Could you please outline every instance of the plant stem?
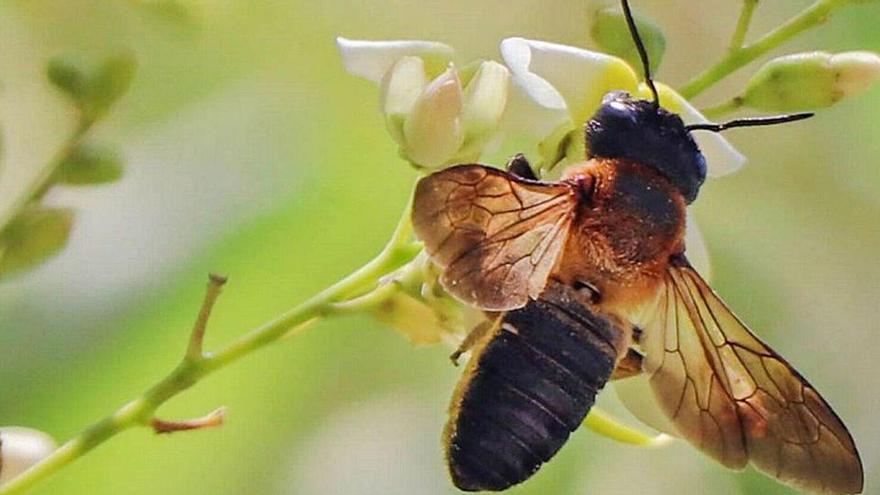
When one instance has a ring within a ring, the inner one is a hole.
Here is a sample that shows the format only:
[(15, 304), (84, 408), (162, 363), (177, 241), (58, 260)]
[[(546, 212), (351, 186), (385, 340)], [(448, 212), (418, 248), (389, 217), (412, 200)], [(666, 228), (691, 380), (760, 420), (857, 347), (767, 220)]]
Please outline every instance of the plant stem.
[(742, 47), (756, 7), (758, 3), (758, 0), (743, 0), (743, 4), (737, 24), (736, 28), (731, 40), (729, 51), (733, 51)]
[(203, 308), (194, 328), (190, 346), (180, 364), (159, 382), (112, 414), (91, 426), (64, 444), (50, 455), (0, 488), (0, 495), (20, 494), (121, 432), (136, 426), (155, 427), (154, 413), (165, 402), (196, 384), (206, 376), (281, 338), (291, 330), (308, 321), (334, 313), (333, 305), (379, 284), (380, 278), (414, 258), (420, 250), (420, 245), (411, 242), (410, 200), (391, 238), (380, 254), (362, 267), (303, 303), (262, 326), (251, 331), (214, 353), (195, 353), (192, 341), (199, 340), (196, 348), (200, 349), (200, 339), (214, 299), (219, 292), (219, 283), (210, 283)]
[(27, 205), (45, 195), (53, 184), (53, 177), (56, 170), (79, 143), (83, 137), (92, 127), (95, 121), (81, 117), (76, 127), (60, 149), (50, 161), (43, 165), (11, 206), (4, 212), (0, 212), (0, 233), (4, 230), (21, 212)]
[(653, 436), (651, 436), (633, 428), (622, 424), (600, 408), (593, 407), (583, 424), (595, 432), (623, 443), (633, 445), (645, 447), (658, 447), (664, 445), (670, 441), (671, 437), (663, 433)]
[(678, 92), (687, 99), (691, 99), (730, 74), (800, 33), (825, 21), (833, 10), (842, 4), (840, 0), (817, 0), (817, 1), (778, 27), (768, 33), (750, 45), (731, 49), (720, 61), (684, 85)]

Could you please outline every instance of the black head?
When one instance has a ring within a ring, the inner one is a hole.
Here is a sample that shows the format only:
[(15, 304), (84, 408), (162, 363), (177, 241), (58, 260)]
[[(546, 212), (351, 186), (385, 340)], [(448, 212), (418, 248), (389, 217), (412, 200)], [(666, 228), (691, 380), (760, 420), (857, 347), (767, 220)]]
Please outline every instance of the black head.
[(681, 193), (689, 204), (694, 201), (706, 176), (706, 161), (685, 125), (679, 116), (660, 107), (654, 102), (632, 98), (627, 92), (612, 92), (605, 96), (601, 106), (586, 125), (586, 138), (589, 157), (625, 159), (652, 167), (668, 179)]

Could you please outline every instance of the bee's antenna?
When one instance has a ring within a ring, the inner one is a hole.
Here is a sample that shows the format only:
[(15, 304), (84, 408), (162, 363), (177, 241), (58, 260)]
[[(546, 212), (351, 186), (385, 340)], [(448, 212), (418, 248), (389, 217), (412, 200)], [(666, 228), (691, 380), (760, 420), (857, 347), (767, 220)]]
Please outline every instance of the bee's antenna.
[(772, 125), (797, 121), (812, 117), (815, 113), (809, 112), (797, 113), (785, 115), (766, 117), (755, 117), (732, 120), (724, 123), (711, 123), (693, 124), (685, 126), (687, 131), (704, 130), (714, 132), (720, 132), (731, 128)]
[(643, 66), (646, 84), (649, 86), (654, 99), (653, 103), (655, 108), (659, 107), (659, 95), (651, 76), (648, 55), (642, 40), (639, 34), (629, 5), (628, 0), (621, 0), (622, 7), (628, 27), (635, 43)]

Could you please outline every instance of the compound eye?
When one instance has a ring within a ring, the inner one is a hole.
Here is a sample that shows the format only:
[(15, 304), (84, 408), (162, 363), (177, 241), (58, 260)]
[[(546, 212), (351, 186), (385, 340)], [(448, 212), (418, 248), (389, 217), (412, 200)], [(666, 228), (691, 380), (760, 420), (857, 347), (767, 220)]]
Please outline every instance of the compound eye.
[(637, 122), (637, 114), (636, 110), (629, 102), (624, 100), (614, 99), (603, 104), (599, 112), (599, 120), (606, 125), (611, 125), (616, 126), (629, 124), (634, 126)]

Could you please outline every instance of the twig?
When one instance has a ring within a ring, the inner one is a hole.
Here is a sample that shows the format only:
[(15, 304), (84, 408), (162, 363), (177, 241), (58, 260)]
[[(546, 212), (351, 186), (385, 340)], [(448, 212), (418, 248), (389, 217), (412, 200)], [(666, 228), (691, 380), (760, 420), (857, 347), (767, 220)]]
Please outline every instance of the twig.
[(210, 274), (203, 303), (193, 328), (188, 348), (186, 352), (186, 358), (193, 360), (197, 360), (203, 357), (203, 341), (208, 321), (214, 305), (221, 292), (223, 285), (227, 282), (227, 278), (220, 275)]
[(225, 422), (226, 412), (226, 408), (222, 407), (200, 418), (177, 421), (170, 421), (153, 418), (150, 423), (153, 429), (156, 434), (167, 434), (184, 431), (199, 430), (209, 428), (219, 427)]

